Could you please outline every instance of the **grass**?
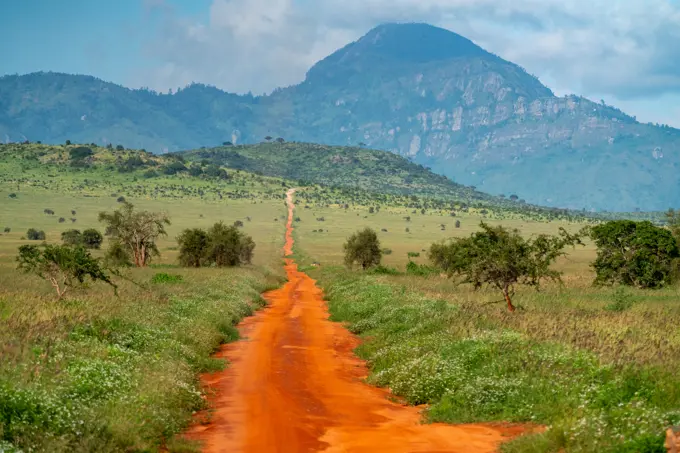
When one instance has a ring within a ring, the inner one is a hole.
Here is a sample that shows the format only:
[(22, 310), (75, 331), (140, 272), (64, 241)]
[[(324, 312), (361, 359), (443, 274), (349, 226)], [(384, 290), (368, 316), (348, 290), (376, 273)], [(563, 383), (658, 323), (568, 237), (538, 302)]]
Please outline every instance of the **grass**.
[[(511, 315), (497, 306), (482, 304), (480, 300), (498, 296), (490, 293), (473, 296), (466, 291), (449, 291), (440, 277), (423, 277), (365, 274), (333, 266), (325, 266), (309, 272), (325, 290), (333, 320), (347, 322), (349, 330), (365, 338), (356, 353), (368, 361), (371, 371), (368, 382), (388, 388), (411, 404), (428, 404), (427, 420), (455, 423), (490, 421), (532, 422), (548, 425), (550, 429), (545, 433), (520, 438), (503, 446), (505, 452), (635, 452), (663, 452), (663, 431), (668, 425), (680, 422), (680, 377), (676, 375), (680, 361), (680, 338), (676, 334), (680, 311), (671, 299), (671, 289), (665, 293), (667, 300), (641, 303), (628, 311), (613, 312), (604, 309), (605, 299), (586, 307), (587, 299), (573, 301), (574, 292), (555, 297), (520, 295), (526, 310)], [(600, 298), (608, 290), (598, 290)]]
[[(297, 253), (304, 265), (319, 260), (321, 267), (304, 267), (325, 291), (333, 320), (347, 322), (349, 329), (364, 339), (356, 354), (367, 360), (371, 371), (368, 381), (388, 388), (411, 404), (427, 404), (427, 420), (449, 422), (510, 421), (539, 423), (550, 427), (545, 433), (522, 437), (503, 446), (505, 452), (663, 452), (663, 432), (668, 425), (680, 423), (680, 338), (677, 327), (680, 323), (680, 287), (671, 287), (659, 291), (592, 287), (594, 275), (588, 264), (596, 257), (592, 244), (572, 250), (555, 265), (563, 274), (564, 284), (545, 284), (540, 292), (519, 287), (514, 301), (522, 308), (513, 314), (505, 311), (501, 294), (492, 290), (473, 291), (468, 285), (459, 286), (427, 266), (427, 249), (432, 242), (452, 236), (468, 235), (475, 230), (481, 217), (473, 214), (456, 216), (462, 227), (450, 228), (454, 220), (436, 212), (414, 214), (407, 208), (390, 207), (373, 214), (357, 209), (342, 210), (331, 206), (298, 210)], [(353, 232), (368, 225), (378, 231), (382, 247), (393, 251), (383, 257), (383, 266), (363, 273), (342, 268), (342, 243)], [(582, 224), (562, 222), (530, 222), (520, 219), (485, 219), (490, 223), (517, 227), (526, 234), (555, 233), (560, 226), (575, 232)], [(329, 226), (321, 234), (308, 232), (322, 223)]]

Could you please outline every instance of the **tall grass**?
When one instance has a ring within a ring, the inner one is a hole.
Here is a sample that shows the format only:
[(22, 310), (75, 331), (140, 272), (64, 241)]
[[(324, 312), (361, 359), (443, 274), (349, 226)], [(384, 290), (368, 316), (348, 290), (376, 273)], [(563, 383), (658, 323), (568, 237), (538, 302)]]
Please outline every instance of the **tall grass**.
[[(411, 404), (428, 404), (427, 417), (430, 421), (458, 422), (503, 421), (541, 423), (550, 428), (544, 433), (523, 437), (504, 445), (504, 452), (638, 452), (662, 452), (664, 427), (680, 421), (680, 378), (677, 374), (680, 358), (676, 355), (654, 360), (653, 347), (645, 347), (643, 338), (622, 336), (620, 329), (627, 321), (638, 330), (648, 323), (660, 331), (663, 325), (670, 338), (662, 352), (677, 351), (677, 311), (668, 310), (663, 314), (616, 312), (602, 308), (587, 310), (569, 307), (558, 309), (548, 303), (540, 311), (534, 307), (510, 316), (498, 307), (470, 301), (452, 301), (443, 293), (426, 295), (412, 277), (381, 276), (350, 272), (338, 267), (322, 267), (312, 272), (326, 292), (333, 320), (347, 322), (351, 331), (365, 338), (357, 353), (371, 365), (370, 383), (388, 388)], [(434, 278), (422, 285), (432, 289)], [(596, 332), (598, 339), (587, 338), (590, 332)]]
[[(156, 451), (187, 425), (193, 412), (204, 407), (204, 401), (196, 379), (199, 372), (219, 369), (224, 363), (209, 357), (221, 343), (238, 339), (235, 323), (262, 305), (259, 293), (280, 283), (279, 277), (261, 268), (223, 270), (211, 269), (175, 271), (182, 279), (169, 286), (163, 278), (143, 289), (123, 283), (119, 299), (96, 287), (71, 299), (57, 302), (51, 296), (37, 297), (24, 289), (0, 292), (0, 344), (2, 360), (0, 364), (0, 451), (73, 452)], [(137, 279), (151, 281), (154, 270), (135, 271)]]

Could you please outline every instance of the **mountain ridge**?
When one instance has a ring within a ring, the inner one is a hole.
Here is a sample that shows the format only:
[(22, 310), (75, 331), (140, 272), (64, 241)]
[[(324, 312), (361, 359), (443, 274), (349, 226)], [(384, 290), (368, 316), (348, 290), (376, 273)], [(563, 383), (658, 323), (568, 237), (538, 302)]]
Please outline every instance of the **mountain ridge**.
[(516, 194), (530, 202), (577, 209), (658, 210), (680, 205), (680, 130), (642, 124), (618, 109), (575, 95), (559, 97), (519, 66), (490, 53), (458, 34), (423, 24), (387, 24), (378, 27), (312, 66), (301, 84), (279, 89), (266, 96), (235, 95), (204, 84), (192, 84), (171, 95), (144, 90), (132, 90), (87, 76), (46, 73), (0, 77), (0, 135), (13, 140), (112, 142), (161, 152), (217, 145), (222, 142), (257, 143), (267, 136), (333, 145), (358, 145), (395, 152), (464, 184), (492, 193)]

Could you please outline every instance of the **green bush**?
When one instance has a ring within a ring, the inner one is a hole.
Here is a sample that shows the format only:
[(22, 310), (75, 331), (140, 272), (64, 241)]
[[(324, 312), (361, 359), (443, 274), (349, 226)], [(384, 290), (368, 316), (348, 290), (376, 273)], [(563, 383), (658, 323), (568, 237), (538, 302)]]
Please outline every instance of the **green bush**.
[(26, 237), (28, 240), (45, 240), (46, 236), (45, 232), (41, 230), (37, 230), (33, 228), (31, 228), (27, 230)]
[(151, 282), (155, 284), (166, 284), (179, 283), (183, 281), (183, 277), (181, 275), (177, 275), (165, 273), (157, 273), (152, 277)]
[(345, 256), (344, 259), (345, 263), (348, 267), (352, 267), (355, 263), (359, 264), (364, 271), (369, 268), (380, 264), (382, 255), (380, 244), (375, 231), (369, 228), (365, 229), (357, 232), (350, 236), (344, 245)]

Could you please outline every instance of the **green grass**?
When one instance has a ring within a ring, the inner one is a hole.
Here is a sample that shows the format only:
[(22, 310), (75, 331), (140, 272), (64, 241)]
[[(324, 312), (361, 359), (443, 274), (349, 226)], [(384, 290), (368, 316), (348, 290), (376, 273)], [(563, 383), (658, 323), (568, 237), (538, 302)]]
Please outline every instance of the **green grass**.
[(441, 284), (438, 277), (414, 284), (423, 278), (364, 274), (332, 266), (309, 271), (325, 290), (333, 320), (347, 322), (349, 330), (365, 338), (356, 353), (368, 361), (371, 371), (368, 382), (388, 388), (411, 404), (428, 404), (427, 420), (455, 423), (490, 421), (533, 422), (549, 426), (548, 432), (518, 439), (504, 446), (504, 452), (556, 452), (563, 448), (569, 452), (662, 452), (664, 428), (680, 421), (680, 377), (676, 375), (680, 359), (680, 338), (675, 334), (680, 317), (680, 310), (669, 301), (661, 308), (649, 306), (635, 313), (613, 313), (596, 306), (578, 310), (568, 306), (568, 296), (559, 301), (526, 300), (524, 312), (509, 315), (498, 307), (465, 300), (467, 294), (427, 292), (423, 288)]

